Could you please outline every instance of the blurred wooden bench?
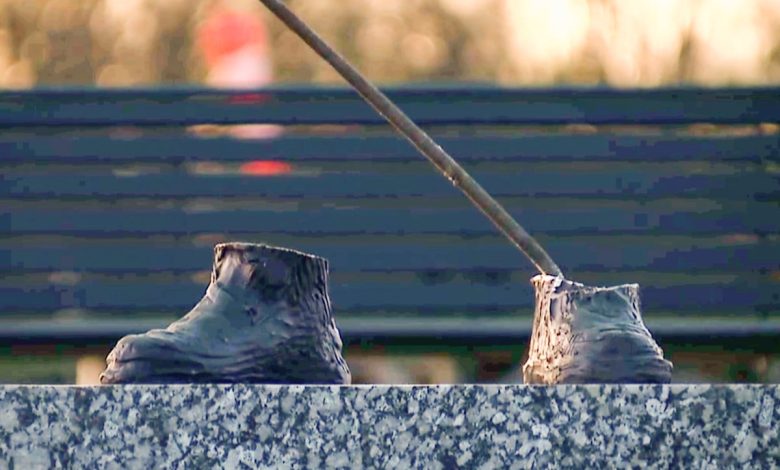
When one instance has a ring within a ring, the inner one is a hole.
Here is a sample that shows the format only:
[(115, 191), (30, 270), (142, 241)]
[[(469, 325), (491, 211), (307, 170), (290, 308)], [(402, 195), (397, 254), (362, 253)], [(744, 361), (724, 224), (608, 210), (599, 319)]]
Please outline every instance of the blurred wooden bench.
[[(267, 242), (315, 253), (331, 260), (331, 297), (346, 341), (440, 341), (495, 344), (525, 341), (530, 329), (533, 267), (482, 216), (405, 141), (396, 136), (356, 94), (343, 88), (275, 88), (245, 92), (181, 89), (106, 90), (86, 89), (3, 91), (0, 100), (0, 343), (113, 341), (121, 335), (163, 325), (189, 310), (207, 285), (213, 244), (228, 240)], [(620, 90), (598, 89), (517, 90), (480, 87), (390, 88), (389, 96), (444, 147), (542, 243), (571, 279), (593, 284), (640, 283), (646, 321), (656, 336), (686, 340), (780, 335), (780, 88)], [(235, 139), (216, 126), (262, 123), (284, 126), (281, 136), (259, 140)]]

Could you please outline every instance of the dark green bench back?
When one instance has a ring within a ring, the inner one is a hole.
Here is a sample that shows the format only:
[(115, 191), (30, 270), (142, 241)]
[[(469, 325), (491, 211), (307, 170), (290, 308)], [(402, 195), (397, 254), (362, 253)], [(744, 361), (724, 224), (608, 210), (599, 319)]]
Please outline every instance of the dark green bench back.
[[(45, 90), (0, 93), (0, 318), (45, 318), (56, 312), (78, 312), (79, 318), (124, 318), (183, 314), (200, 298), (207, 283), (213, 243), (228, 240), (261, 241), (317, 253), (331, 261), (331, 296), (338, 315), (356, 328), (406, 317), (448, 319), (519, 316), (525, 326), (532, 311), (531, 266), (470, 203), (352, 92), (341, 89), (267, 89), (249, 93), (188, 90)], [(780, 89), (699, 90), (513, 90), (469, 88), (392, 89), (389, 96), (422, 125), (545, 246), (570, 279), (593, 284), (640, 283), (648, 322), (655, 318), (700, 321), (725, 317), (749, 320), (776, 316), (780, 310), (780, 136), (774, 123), (780, 122)], [(181, 126), (200, 124), (238, 124), (252, 121), (287, 125), (281, 137), (263, 140), (197, 136)], [(252, 175), (240, 170), (253, 160), (258, 168), (283, 169), (282, 175)]]

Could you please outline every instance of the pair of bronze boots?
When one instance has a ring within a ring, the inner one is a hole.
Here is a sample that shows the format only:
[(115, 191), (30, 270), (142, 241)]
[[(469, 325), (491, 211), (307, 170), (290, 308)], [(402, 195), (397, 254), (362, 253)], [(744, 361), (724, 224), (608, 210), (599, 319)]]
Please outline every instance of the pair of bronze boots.
[[(168, 327), (122, 338), (107, 358), (107, 368), (99, 377), (103, 384), (143, 383), (224, 383), (349, 384), (352, 376), (342, 354), (342, 342), (333, 317), (328, 292), (328, 262), (323, 258), (288, 249), (248, 243), (217, 244), (211, 281), (203, 298), (188, 314)], [(638, 285), (627, 285), (610, 288), (594, 288), (549, 276), (538, 276), (532, 280), (536, 291), (536, 308), (529, 358), (524, 367), (524, 383), (669, 383), (671, 378), (671, 366), (645, 327), (639, 311)]]

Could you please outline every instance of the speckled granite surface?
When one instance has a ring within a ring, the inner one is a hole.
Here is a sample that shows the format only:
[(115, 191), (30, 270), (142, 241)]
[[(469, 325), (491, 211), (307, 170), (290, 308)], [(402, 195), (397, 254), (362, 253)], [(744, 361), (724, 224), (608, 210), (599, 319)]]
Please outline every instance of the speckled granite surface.
[(644, 386), (458, 386), (412, 387), (194, 386), (112, 386), (100, 387), (0, 386), (0, 468), (28, 469), (37, 468), (328, 468), (545, 468), (551, 465), (562, 468), (777, 468), (780, 464), (780, 386), (720, 386), (698, 385)]

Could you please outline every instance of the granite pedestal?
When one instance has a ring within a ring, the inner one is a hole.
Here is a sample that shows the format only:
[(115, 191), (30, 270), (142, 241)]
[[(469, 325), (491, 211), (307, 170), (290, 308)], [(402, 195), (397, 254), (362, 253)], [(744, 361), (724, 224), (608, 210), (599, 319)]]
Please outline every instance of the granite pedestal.
[(0, 468), (30, 469), (39, 468), (335, 468), (546, 468), (552, 465), (561, 468), (776, 468), (780, 463), (780, 386), (649, 385), (539, 386), (507, 385), (473, 386), (347, 386), (179, 385), (125, 385), (97, 387), (45, 386), (0, 386)]

